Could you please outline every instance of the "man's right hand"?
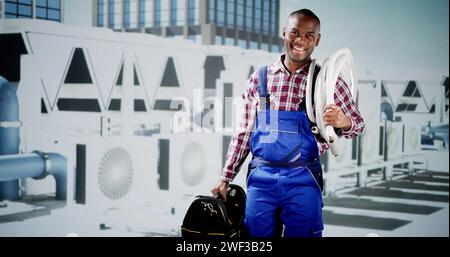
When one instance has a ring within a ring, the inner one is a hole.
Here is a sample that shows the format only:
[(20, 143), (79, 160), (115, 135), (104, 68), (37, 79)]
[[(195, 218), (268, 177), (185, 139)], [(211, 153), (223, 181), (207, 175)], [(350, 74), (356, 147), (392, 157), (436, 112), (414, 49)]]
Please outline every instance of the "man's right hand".
[(222, 197), (225, 202), (226, 200), (227, 195), (228, 187), (229, 182), (221, 180), (217, 183), (217, 184), (211, 191), (211, 192), (215, 197), (219, 192)]

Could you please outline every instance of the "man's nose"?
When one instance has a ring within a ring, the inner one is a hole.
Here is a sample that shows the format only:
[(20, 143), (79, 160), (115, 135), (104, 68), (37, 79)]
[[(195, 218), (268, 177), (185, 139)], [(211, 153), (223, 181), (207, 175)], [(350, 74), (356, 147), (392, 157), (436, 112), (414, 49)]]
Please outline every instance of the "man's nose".
[(295, 42), (299, 44), (304, 43), (306, 42), (305, 37), (306, 36), (298, 35), (294, 40)]
[(294, 40), (295, 41), (299, 43), (302, 43), (306, 41), (306, 36), (304, 35), (297, 35)]

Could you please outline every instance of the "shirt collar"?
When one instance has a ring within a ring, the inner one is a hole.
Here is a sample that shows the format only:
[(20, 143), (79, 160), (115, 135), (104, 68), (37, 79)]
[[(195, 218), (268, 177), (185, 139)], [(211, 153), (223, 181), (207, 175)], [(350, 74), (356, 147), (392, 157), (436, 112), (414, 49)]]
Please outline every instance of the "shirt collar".
[[(279, 72), (283, 72), (290, 73), (285, 67), (283, 63), (285, 57), (285, 53), (278, 58), (276, 62), (269, 66), (269, 74), (275, 74)], [(304, 65), (300, 68), (293, 72), (298, 74), (301, 73), (304, 75), (307, 75), (309, 67), (309, 66), (311, 62), (308, 62), (308, 63)]]

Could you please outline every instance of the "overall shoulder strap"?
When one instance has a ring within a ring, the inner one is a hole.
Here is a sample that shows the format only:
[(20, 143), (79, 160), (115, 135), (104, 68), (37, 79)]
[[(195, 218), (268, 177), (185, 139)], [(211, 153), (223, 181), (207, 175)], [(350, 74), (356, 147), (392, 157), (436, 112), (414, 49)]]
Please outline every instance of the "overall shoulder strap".
[(261, 108), (262, 109), (267, 108), (265, 109), (270, 109), (270, 104), (269, 99), (270, 95), (267, 92), (267, 66), (264, 66), (260, 68), (258, 72), (258, 93), (260, 98)]
[[(312, 105), (314, 105), (315, 91), (315, 87), (316, 81), (318, 74), (320, 71), (321, 67), (317, 65), (316, 64), (312, 78), (311, 89), (311, 101)], [(301, 104), (300, 102), (299, 110), (305, 110), (306, 108), (306, 100), (305, 102), (306, 95), (302, 100)]]
[(311, 98), (312, 102), (312, 105), (314, 105), (315, 91), (315, 86), (317, 77), (319, 72), (320, 72), (321, 68), (319, 65), (316, 65), (314, 71), (312, 82), (312, 86), (311, 90), (312, 90), (311, 94), (312, 100)]

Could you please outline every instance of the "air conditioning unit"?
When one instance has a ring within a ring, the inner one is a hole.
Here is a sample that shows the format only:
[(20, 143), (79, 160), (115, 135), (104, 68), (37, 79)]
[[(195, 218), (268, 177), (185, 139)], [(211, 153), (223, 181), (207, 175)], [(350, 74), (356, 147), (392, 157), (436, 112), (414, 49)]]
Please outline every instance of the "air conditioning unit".
[(420, 153), (421, 149), (421, 129), (422, 131), (421, 125), (413, 122), (404, 122), (403, 133), (404, 136), (403, 139), (403, 153), (409, 155), (417, 154)]
[(157, 155), (157, 144), (154, 138), (148, 137), (129, 137), (93, 138), (82, 138), (76, 141), (76, 152), (75, 185), (75, 199), (77, 203), (84, 204), (95, 209), (115, 208), (120, 209), (139, 208), (152, 201), (152, 197), (157, 190), (157, 175), (156, 171)]
[(361, 138), (361, 163), (362, 165), (371, 163), (379, 161), (382, 159), (379, 154), (380, 144), (381, 144), (380, 139), (380, 125), (373, 125), (369, 123), (368, 125), (367, 123)]
[(388, 160), (395, 160), (402, 157), (402, 153), (403, 131), (403, 123), (401, 122), (388, 122), (386, 127), (387, 137), (386, 141), (387, 147)]
[(379, 154), (380, 134), (379, 132), (381, 112), (381, 86), (374, 81), (358, 81), (358, 108), (364, 120), (365, 128), (361, 138), (361, 164), (366, 164), (380, 160)]
[(211, 188), (218, 182), (223, 166), (223, 159), (229, 144), (224, 145), (224, 135), (217, 133), (177, 133), (175, 134), (163, 134), (157, 135), (159, 151), (158, 167), (159, 181), (159, 189), (170, 192), (173, 195), (189, 195), (193, 196), (198, 195), (209, 195)]
[(172, 134), (159, 134), (155, 135), (158, 152), (156, 172), (157, 174), (157, 192), (153, 195), (157, 198), (152, 201), (153, 210), (153, 217), (164, 222), (156, 222), (150, 226), (156, 230), (173, 232), (178, 230), (182, 224), (183, 218), (190, 204), (196, 195), (211, 195), (210, 191), (218, 181), (220, 177), (224, 162), (224, 157), (227, 151), (230, 136), (222, 133), (174, 133)]

